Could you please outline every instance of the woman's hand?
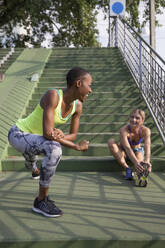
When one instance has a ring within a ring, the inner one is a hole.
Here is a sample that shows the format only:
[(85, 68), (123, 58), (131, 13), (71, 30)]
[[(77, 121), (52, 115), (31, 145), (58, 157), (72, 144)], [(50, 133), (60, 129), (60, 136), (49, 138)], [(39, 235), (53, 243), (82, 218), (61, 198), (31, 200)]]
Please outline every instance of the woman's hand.
[(148, 164), (148, 171), (151, 172), (152, 170), (152, 164), (150, 162), (143, 160), (145, 161), (143, 162)]
[(65, 136), (63, 132), (62, 131), (62, 130), (55, 128), (54, 128), (51, 134), (52, 138), (56, 141), (58, 142), (59, 140), (64, 138)]
[(84, 151), (88, 150), (89, 142), (90, 141), (82, 140), (83, 141), (79, 142), (78, 146), (78, 150), (83, 151)]
[[(137, 174), (144, 172), (146, 169), (146, 167), (148, 171), (150, 174), (152, 167), (152, 166), (149, 162), (143, 161), (139, 162), (138, 162), (135, 167), (135, 171), (136, 169)], [(145, 166), (141, 165), (144, 164), (143, 163), (147, 165)]]
[(141, 164), (141, 162), (137, 162), (135, 166), (135, 170), (137, 174), (139, 174), (143, 172), (144, 170), (144, 168)]

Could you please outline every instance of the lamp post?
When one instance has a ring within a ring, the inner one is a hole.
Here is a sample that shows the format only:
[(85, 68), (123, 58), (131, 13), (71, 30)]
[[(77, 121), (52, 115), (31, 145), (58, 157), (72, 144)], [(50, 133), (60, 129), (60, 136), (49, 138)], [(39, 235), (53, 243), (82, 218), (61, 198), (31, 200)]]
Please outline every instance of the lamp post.
[(149, 2), (150, 18), (150, 44), (151, 46), (155, 51), (156, 47), (155, 32), (155, 0), (150, 0)]

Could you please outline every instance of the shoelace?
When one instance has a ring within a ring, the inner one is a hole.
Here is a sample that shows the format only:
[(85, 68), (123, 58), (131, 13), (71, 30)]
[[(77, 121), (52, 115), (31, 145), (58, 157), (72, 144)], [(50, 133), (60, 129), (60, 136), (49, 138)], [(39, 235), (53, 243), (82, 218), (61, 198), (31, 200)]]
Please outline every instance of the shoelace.
[(52, 209), (57, 208), (54, 202), (55, 201), (49, 200), (51, 199), (47, 196), (46, 198), (45, 196), (45, 202), (47, 202), (48, 207), (49, 205), (50, 210), (54, 210)]

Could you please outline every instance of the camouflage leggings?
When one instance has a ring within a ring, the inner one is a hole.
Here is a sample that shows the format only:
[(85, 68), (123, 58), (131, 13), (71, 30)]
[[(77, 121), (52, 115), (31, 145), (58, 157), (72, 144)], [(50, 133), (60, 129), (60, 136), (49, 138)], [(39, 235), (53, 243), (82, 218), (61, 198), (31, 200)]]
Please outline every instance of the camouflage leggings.
[(36, 167), (37, 154), (38, 155), (43, 154), (44, 156), (41, 166), (40, 183), (41, 186), (45, 187), (49, 187), (50, 183), (55, 172), (62, 155), (62, 151), (60, 143), (59, 143), (55, 141), (45, 139), (43, 136), (27, 133), (22, 132), (16, 125), (13, 125), (9, 131), (8, 136), (9, 143), (17, 150), (22, 153), (25, 158), (25, 162), (30, 162), (32, 166), (32, 167)]

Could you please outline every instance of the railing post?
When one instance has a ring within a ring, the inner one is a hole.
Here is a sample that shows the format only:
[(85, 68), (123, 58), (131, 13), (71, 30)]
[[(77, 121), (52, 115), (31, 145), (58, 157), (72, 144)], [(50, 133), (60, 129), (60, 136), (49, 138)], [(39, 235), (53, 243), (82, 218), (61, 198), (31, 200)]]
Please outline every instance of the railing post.
[(124, 24), (124, 52), (123, 50), (124, 60), (125, 58), (125, 51), (126, 45), (125, 47), (126, 41), (126, 34), (125, 21)]
[(118, 17), (116, 17), (115, 24), (115, 47), (118, 47)]
[(138, 40), (139, 40), (139, 85), (142, 90), (142, 42), (140, 36)]
[(111, 30), (110, 16), (110, 5), (109, 3), (108, 10), (108, 47), (112, 46), (111, 45), (111, 33), (110, 28)]

